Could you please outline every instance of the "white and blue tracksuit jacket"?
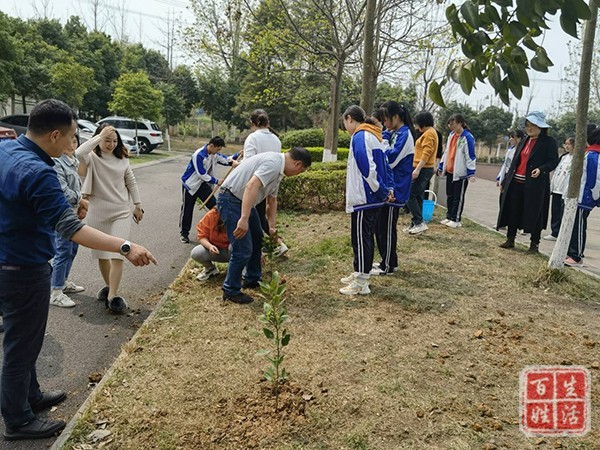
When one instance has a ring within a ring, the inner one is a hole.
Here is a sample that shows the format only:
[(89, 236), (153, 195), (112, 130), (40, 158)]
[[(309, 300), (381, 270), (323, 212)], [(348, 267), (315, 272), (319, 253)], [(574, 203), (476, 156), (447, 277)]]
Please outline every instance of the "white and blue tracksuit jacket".
[(374, 134), (364, 130), (359, 130), (353, 134), (350, 144), (350, 148), (347, 165), (346, 194), (346, 212), (350, 213), (361, 210), (383, 206), (391, 188), (388, 182), (389, 168), (383, 148), (383, 144)]
[(403, 206), (409, 200), (412, 180), (413, 164), (415, 142), (409, 127), (406, 124), (394, 132), (384, 131), (383, 136), (384, 143), (388, 141), (389, 145), (385, 152), (391, 172), (389, 177), (390, 187), (394, 189), (394, 196), (396, 200), (392, 205)]
[(187, 166), (185, 171), (181, 178), (183, 184), (191, 196), (196, 193), (203, 182), (214, 184), (218, 183), (218, 179), (212, 175), (216, 164), (225, 165), (231, 165), (231, 159), (220, 153), (212, 155), (208, 153), (206, 144), (204, 147), (196, 150)]
[(582, 179), (580, 193), (578, 201), (579, 207), (590, 210), (596, 207), (600, 206), (600, 145), (591, 145), (588, 149), (585, 155)]
[[(454, 161), (453, 176), (453, 181), (458, 181), (462, 179), (471, 177), (475, 175), (476, 167), (475, 140), (472, 134), (468, 130), (464, 130), (458, 139)], [(442, 172), (442, 176), (446, 174), (446, 167), (451, 139), (454, 133), (452, 131), (449, 136), (446, 148), (440, 161), (438, 169)]]

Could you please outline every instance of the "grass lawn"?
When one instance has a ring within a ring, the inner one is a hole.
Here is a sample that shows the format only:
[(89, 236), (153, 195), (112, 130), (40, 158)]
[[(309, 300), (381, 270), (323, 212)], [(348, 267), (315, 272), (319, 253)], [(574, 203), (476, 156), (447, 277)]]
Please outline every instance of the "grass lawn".
[[(220, 302), (223, 274), (202, 284), (195, 279), (196, 268), (190, 263), (172, 286), (172, 295), (142, 328), (137, 340), (125, 346), (116, 369), (78, 424), (66, 448), (98, 448), (86, 437), (99, 427), (110, 431), (101, 448), (122, 449), (235, 449), (320, 450), (328, 449), (381, 450), (408, 449), (600, 449), (599, 410), (592, 405), (592, 431), (584, 438), (527, 438), (520, 432), (518, 416), (519, 373), (524, 366), (575, 364), (589, 367), (594, 377), (599, 373), (600, 282), (568, 268), (563, 282), (543, 281), (544, 257), (525, 255), (525, 248), (503, 250), (497, 247), (504, 238), (467, 221), (462, 228), (452, 229), (433, 223), (423, 236), (399, 236), (400, 268), (398, 274), (371, 279), (371, 296), (346, 297), (338, 294), (339, 279), (352, 271), (348, 215), (337, 212), (325, 214), (280, 214), (278, 220), (290, 252), (275, 265), (287, 282), (288, 328), (292, 335), (284, 365), (291, 376), (280, 398), (281, 411), (275, 412), (268, 385), (261, 377), (266, 361), (255, 353), (268, 345), (257, 319), (263, 308), (260, 300), (247, 307)], [(600, 398), (598, 382), (592, 386), (592, 398)], [(406, 227), (407, 216), (401, 216), (400, 228)]]

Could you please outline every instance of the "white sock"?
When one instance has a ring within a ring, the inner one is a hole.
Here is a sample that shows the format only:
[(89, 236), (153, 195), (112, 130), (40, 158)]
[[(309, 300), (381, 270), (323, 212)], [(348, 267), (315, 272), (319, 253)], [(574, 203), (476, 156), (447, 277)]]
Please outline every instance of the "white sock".
[(59, 295), (63, 293), (63, 290), (59, 288), (60, 289), (52, 289), (51, 293), (51, 297), (54, 298), (58, 297)]

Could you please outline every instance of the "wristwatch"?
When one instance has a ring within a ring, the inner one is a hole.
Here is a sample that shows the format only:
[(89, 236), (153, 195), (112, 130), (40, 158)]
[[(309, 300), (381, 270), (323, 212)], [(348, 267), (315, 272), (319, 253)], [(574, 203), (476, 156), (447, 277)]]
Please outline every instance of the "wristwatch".
[(131, 242), (127, 240), (120, 246), (120, 254), (124, 256), (126, 256), (131, 250)]

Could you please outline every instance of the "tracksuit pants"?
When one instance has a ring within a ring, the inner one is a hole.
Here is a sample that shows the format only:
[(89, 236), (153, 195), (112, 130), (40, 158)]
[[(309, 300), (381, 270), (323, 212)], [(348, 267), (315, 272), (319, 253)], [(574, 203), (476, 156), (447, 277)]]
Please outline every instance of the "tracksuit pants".
[(576, 213), (573, 229), (567, 255), (578, 262), (584, 257), (584, 252), (586, 243), (587, 231), (587, 219), (591, 211), (580, 207), (578, 207)]
[(353, 268), (355, 272), (363, 274), (369, 274), (372, 268), (374, 256), (374, 236), (376, 228), (376, 222), (378, 210), (375, 208), (352, 212), (351, 217), (351, 239), (354, 255)]
[(556, 193), (552, 193), (551, 198), (551, 236), (558, 237), (561, 224), (562, 220), (564, 205), (562, 195)]
[(461, 222), (464, 205), (466, 190), (469, 182), (467, 177), (453, 182), (453, 175), (449, 173), (446, 176), (447, 211), (446, 218), (449, 220), (456, 222)]
[(376, 240), (378, 249), (382, 259), (380, 263), (380, 268), (385, 271), (389, 272), (398, 267), (397, 246), (397, 227), (399, 212), (399, 208), (385, 205), (380, 207), (377, 213), (376, 226)]
[[(179, 223), (180, 235), (185, 237), (189, 237), (189, 234), (193, 217), (194, 208), (198, 199), (200, 199), (203, 203), (209, 197), (212, 192), (210, 184), (203, 182), (194, 195), (190, 194), (188, 190), (182, 185), (182, 203), (180, 213), (180, 219)], [(216, 201), (214, 195), (207, 203), (205, 207), (209, 210), (216, 206)]]

